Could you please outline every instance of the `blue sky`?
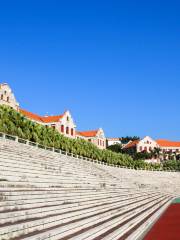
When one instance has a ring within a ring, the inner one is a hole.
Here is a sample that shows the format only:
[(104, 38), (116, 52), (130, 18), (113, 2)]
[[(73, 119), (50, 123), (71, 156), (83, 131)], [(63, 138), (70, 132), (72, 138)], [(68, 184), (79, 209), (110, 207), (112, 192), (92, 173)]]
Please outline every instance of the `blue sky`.
[(0, 81), (9, 83), (13, 89), (21, 107), (40, 114), (60, 114), (67, 108), (71, 111), (79, 130), (94, 129), (101, 127), (105, 130), (106, 135), (112, 137), (131, 135), (149, 135), (155, 138), (165, 138), (180, 140), (180, 21), (180, 1), (135, 1), (107, 0), (101, 1), (63, 1), (47, 0), (13, 1), (0, 1)]

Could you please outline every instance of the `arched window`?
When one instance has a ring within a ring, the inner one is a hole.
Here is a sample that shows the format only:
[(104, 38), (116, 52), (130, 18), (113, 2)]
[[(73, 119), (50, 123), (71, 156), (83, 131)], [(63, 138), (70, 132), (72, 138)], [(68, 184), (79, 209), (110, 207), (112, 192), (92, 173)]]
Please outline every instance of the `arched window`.
[(1, 100), (3, 100), (3, 94), (1, 94)]
[(140, 151), (142, 151), (142, 146), (140, 146)]
[(75, 135), (74, 134), (74, 130), (75, 129), (71, 128), (71, 136)]
[(61, 132), (64, 133), (64, 125), (61, 125)]
[(7, 97), (7, 102), (9, 102), (9, 97)]
[(69, 127), (66, 127), (66, 134), (69, 134)]

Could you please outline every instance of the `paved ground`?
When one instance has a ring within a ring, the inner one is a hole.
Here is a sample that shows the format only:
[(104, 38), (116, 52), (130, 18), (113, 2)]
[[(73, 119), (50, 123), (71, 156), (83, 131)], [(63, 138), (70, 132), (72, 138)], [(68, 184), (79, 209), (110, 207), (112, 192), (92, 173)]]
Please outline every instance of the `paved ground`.
[(154, 225), (147, 234), (144, 238), (144, 240), (180, 240), (180, 198), (177, 199), (176, 198), (164, 213)]

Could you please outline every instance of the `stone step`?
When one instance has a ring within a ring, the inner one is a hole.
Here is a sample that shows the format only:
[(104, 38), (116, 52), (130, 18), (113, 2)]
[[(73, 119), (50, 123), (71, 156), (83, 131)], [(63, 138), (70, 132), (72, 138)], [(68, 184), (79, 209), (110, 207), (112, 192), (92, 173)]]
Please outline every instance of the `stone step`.
[[(92, 217), (94, 223), (94, 219), (100, 219), (104, 216), (105, 217), (110, 216), (113, 214), (118, 214), (121, 208), (121, 211), (126, 211), (132, 209), (141, 208), (141, 210), (143, 206), (147, 204), (156, 203), (159, 199), (160, 198), (156, 196), (149, 199), (144, 200), (137, 203), (135, 202), (130, 204), (131, 206), (127, 205), (126, 203), (124, 207), (121, 205), (111, 208), (106, 207), (102, 208), (101, 207), (99, 211), (94, 209), (92, 210), (82, 210), (77, 213), (78, 212), (73, 212), (61, 215), (56, 214), (52, 216), (49, 216), (45, 218), (36, 219), (32, 219), (32, 220), (27, 222), (25, 221), (18, 224), (9, 225), (4, 227), (0, 227), (0, 236), (6, 239), (6, 237), (15, 237), (26, 233), (27, 234), (36, 230), (37, 231), (44, 230), (44, 229), (56, 226), (58, 224), (66, 224), (65, 228), (67, 229), (67, 225), (69, 221), (74, 223), (74, 221), (78, 223), (80, 221), (84, 224), (85, 222), (89, 222)], [(48, 233), (49, 235), (49, 230)]]
[[(75, 211), (85, 208), (92, 208), (102, 206), (110, 206), (113, 204), (113, 206), (121, 204), (123, 205), (132, 203), (136, 201), (140, 201), (145, 199), (145, 196), (140, 196), (138, 197), (125, 198), (119, 197), (113, 198), (113, 203), (112, 202), (112, 198), (108, 199), (108, 198), (103, 199), (100, 201), (95, 198), (95, 199), (83, 201), (83, 199), (77, 200), (79, 199), (75, 200), (78, 202), (66, 202), (66, 201), (50, 207), (46, 206), (48, 205), (43, 205), (45, 206), (40, 208), (34, 207), (36, 208), (30, 208), (25, 210), (21, 210), (21, 208), (17, 211), (4, 213), (0, 213), (0, 226), (5, 223), (8, 222), (12, 222), (19, 221), (23, 219), (39, 217), (45, 216), (48, 214), (53, 214), (53, 212), (59, 213), (58, 212), (64, 213), (68, 211)], [(158, 196), (154, 194), (154, 195), (150, 196), (150, 195), (147, 197)], [(16, 205), (16, 208), (18, 208), (18, 205)]]

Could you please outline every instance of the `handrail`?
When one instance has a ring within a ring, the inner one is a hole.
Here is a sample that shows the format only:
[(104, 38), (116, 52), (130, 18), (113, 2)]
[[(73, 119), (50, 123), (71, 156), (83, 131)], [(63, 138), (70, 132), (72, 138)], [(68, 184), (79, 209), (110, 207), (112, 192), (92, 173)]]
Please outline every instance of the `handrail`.
[(179, 171), (167, 169), (168, 170), (158, 169), (148, 169), (148, 170), (144, 168), (136, 168), (125, 166), (117, 165), (105, 162), (95, 159), (85, 157), (71, 153), (61, 149), (56, 149), (56, 148), (43, 145), (36, 142), (32, 142), (27, 139), (19, 138), (18, 136), (10, 135), (12, 134), (7, 134), (0, 132), (0, 138), (7, 140), (13, 141), (17, 142), (21, 144), (25, 144), (30, 146), (35, 147), (49, 151), (50, 151), (61, 154), (61, 155), (65, 155), (70, 156), (77, 159), (77, 158), (80, 159), (87, 161), (88, 161), (102, 165), (110, 166), (112, 167), (129, 169), (134, 170), (154, 171), (157, 172), (155, 171), (174, 172), (179, 172)]

